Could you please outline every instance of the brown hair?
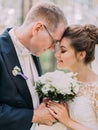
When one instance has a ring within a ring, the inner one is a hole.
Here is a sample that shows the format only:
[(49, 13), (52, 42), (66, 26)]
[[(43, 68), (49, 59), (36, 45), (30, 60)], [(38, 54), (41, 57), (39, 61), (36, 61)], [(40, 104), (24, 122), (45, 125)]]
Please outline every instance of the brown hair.
[(74, 25), (68, 26), (64, 33), (63, 37), (67, 37), (67, 38), (71, 39), (71, 45), (75, 50), (76, 53), (82, 51), (86, 51), (85, 63), (87, 63), (85, 64), (89, 63), (94, 60), (95, 56), (94, 57), (95, 51), (95, 45), (98, 44), (98, 29), (95, 25), (87, 24), (83, 26), (81, 25)]
[(57, 30), (58, 24), (64, 22), (62, 23), (67, 24), (67, 22), (65, 18), (64, 14), (59, 7), (50, 2), (51, 3), (45, 2), (41, 3), (43, 2), (39, 3), (31, 8), (27, 15), (25, 20), (24, 23), (28, 25), (29, 24), (33, 22), (35, 22), (39, 20), (39, 21), (43, 21), (45, 22), (47, 27), (52, 31), (55, 31), (56, 28)]

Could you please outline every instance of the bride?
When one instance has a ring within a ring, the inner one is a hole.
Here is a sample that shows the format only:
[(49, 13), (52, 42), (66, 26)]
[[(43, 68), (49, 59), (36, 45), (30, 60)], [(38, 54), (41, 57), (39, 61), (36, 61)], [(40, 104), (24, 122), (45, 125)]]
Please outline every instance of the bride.
[(98, 130), (98, 75), (97, 75), (90, 69), (90, 65), (94, 58), (95, 45), (98, 44), (98, 28), (95, 27), (97, 26), (91, 25), (84, 25), (86, 26), (78, 25), (72, 25), (68, 27), (67, 28), (60, 43), (58, 51), (56, 54), (57, 62), (57, 67), (62, 69), (66, 68), (73, 72), (78, 72), (77, 79), (81, 82), (81, 86), (79, 92), (73, 101), (70, 101), (66, 103), (63, 103), (59, 104), (55, 102), (51, 101), (48, 102), (48, 108), (51, 114), (59, 121), (51, 126), (40, 125), (35, 129), (38, 130)]

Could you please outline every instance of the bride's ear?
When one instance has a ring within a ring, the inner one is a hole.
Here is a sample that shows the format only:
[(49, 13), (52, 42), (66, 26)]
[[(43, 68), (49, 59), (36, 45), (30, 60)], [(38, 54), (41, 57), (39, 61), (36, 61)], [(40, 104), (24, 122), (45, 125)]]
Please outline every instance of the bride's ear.
[(85, 59), (86, 55), (86, 51), (82, 51), (78, 53), (78, 58), (80, 61)]

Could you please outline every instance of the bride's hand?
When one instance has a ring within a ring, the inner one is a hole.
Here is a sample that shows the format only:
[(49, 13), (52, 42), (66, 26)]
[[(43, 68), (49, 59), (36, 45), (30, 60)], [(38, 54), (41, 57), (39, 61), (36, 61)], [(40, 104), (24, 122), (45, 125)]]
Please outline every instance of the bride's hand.
[(52, 101), (49, 101), (48, 106), (48, 108), (50, 112), (54, 117), (55, 118), (60, 122), (62, 123), (69, 128), (73, 130), (91, 130), (91, 129), (83, 125), (82, 125), (79, 123), (73, 120), (69, 117), (67, 105), (66, 103), (61, 104), (63, 103), (60, 104)]
[(60, 104), (52, 101), (49, 101), (48, 104), (48, 108), (51, 114), (59, 121), (67, 126), (70, 120), (70, 117), (69, 116), (67, 104), (63, 102), (61, 103)]

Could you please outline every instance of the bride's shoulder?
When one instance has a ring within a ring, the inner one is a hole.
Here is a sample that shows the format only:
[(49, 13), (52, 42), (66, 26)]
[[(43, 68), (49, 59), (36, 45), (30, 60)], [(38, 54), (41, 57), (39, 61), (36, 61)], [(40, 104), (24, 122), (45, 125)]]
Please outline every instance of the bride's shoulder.
[(96, 77), (96, 80), (93, 85), (95, 91), (98, 91), (98, 74)]
[(95, 100), (97, 96), (97, 102), (98, 100), (98, 80), (92, 84), (90, 89), (92, 90), (90, 91), (92, 99)]
[(81, 82), (81, 86), (79, 90), (78, 96), (83, 95), (91, 95), (91, 96), (95, 94), (97, 92), (98, 94), (98, 81), (96, 81), (89, 83)]
[(94, 72), (93, 71), (92, 78), (94, 82), (98, 83), (98, 74), (97, 74)]
[(94, 72), (92, 78), (93, 82), (91, 83), (92, 89), (97, 90), (98, 88), (98, 75), (95, 73)]

